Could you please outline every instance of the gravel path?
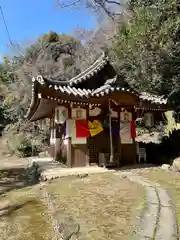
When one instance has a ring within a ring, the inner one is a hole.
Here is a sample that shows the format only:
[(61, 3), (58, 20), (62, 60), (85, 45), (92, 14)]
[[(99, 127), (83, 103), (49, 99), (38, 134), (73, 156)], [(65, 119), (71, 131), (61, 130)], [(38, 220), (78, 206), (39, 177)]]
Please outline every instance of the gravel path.
[(169, 194), (167, 190), (161, 188), (158, 184), (151, 182), (144, 178), (134, 173), (130, 172), (120, 172), (114, 174), (119, 174), (123, 178), (127, 178), (131, 181), (135, 182), (145, 187), (147, 194), (147, 208), (144, 212), (140, 219), (134, 238), (138, 240), (175, 240), (179, 239), (178, 234), (178, 229), (176, 221), (176, 217), (174, 205), (172, 199)]

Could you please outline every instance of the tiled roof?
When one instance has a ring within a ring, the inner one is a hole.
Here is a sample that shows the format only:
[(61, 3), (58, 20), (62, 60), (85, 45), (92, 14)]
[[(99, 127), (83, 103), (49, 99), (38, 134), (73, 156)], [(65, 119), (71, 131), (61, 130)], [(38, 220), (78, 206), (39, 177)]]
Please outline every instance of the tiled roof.
[(136, 135), (137, 133), (136, 139), (135, 137), (136, 142), (140, 142), (148, 144), (149, 143), (153, 143), (157, 144), (161, 143), (162, 139), (165, 135), (165, 132), (164, 131), (160, 131), (157, 126), (156, 128), (154, 128), (150, 133), (149, 131), (144, 129), (145, 128), (141, 128), (137, 126), (136, 129)]
[(106, 84), (95, 90), (86, 89), (82, 89), (68, 86), (60, 86), (55, 85), (53, 86), (51, 85), (50, 84), (49, 89), (52, 88), (55, 90), (65, 94), (70, 95), (76, 96), (89, 98), (90, 97), (98, 97), (103, 96), (107, 94), (109, 94), (113, 92), (118, 91), (131, 92), (130, 89), (123, 88), (119, 87), (113, 87), (110, 85)]
[(108, 94), (115, 92), (120, 91), (132, 93), (136, 94), (134, 93), (136, 92), (134, 92), (129, 88), (120, 87), (116, 86), (112, 86), (108, 84), (104, 85), (97, 89), (92, 92), (92, 96), (97, 96), (95, 97), (103, 96), (107, 94)]
[(149, 102), (153, 103), (157, 104), (155, 103), (163, 104), (167, 104), (167, 99), (166, 99), (162, 96), (153, 95), (149, 93), (145, 92), (144, 92), (139, 95), (140, 99), (149, 101)]
[(159, 133), (156, 133), (156, 132), (152, 134), (146, 133), (145, 133), (141, 135), (136, 137), (135, 140), (136, 142), (140, 142), (148, 144), (148, 143), (152, 143), (159, 144), (161, 141), (161, 137), (160, 139)]
[(58, 91), (62, 93), (66, 93), (67, 95), (71, 95), (83, 97), (87, 97), (91, 96), (92, 92), (92, 90), (88, 89), (83, 89), (67, 86), (60, 86), (54, 85), (56, 86), (50, 86), (49, 88), (53, 87), (56, 91)]
[[(135, 91), (127, 85), (125, 88), (122, 84), (122, 87), (116, 85), (117, 76), (116, 76), (112, 79), (108, 79), (103, 86), (93, 90), (77, 88), (69, 85), (66, 85), (58, 84), (58, 82), (52, 82), (52, 84), (48, 85), (46, 85), (46, 81), (42, 76), (38, 76), (35, 78), (33, 78), (33, 87), (32, 87), (34, 90), (34, 86), (35, 82), (37, 82), (42, 85), (44, 85), (50, 89), (52, 88), (53, 89), (59, 92), (64, 93), (68, 95), (88, 98), (91, 97), (98, 97), (110, 94), (111, 93), (119, 91), (128, 92), (139, 96), (140, 99), (149, 101), (149, 102), (157, 104), (166, 104), (167, 102), (168, 101), (164, 98), (156, 95), (152, 95), (148, 93), (144, 92), (140, 95)], [(47, 83), (50, 83), (49, 79)]]
[[(52, 88), (52, 89), (65, 94), (70, 95), (76, 96), (89, 98), (90, 97), (98, 97), (106, 95), (116, 91), (121, 91), (126, 92), (135, 93), (132, 89), (124, 87), (114, 86), (111, 84), (115, 82), (117, 77), (107, 80), (105, 85), (102, 86), (94, 90), (77, 88), (69, 85), (60, 85), (56, 84), (46, 85), (46, 83), (42, 77), (43, 76), (39, 76), (35, 79), (34, 77), (33, 81), (33, 85), (37, 81), (39, 84), (44, 85), (50, 89)], [(34, 89), (34, 85), (33, 86)], [(108, 83), (110, 84), (107, 84)]]
[(111, 85), (116, 83), (117, 79), (117, 74), (115, 77), (110, 79), (106, 80), (105, 85), (108, 84), (110, 84)]
[(74, 86), (72, 85), (80, 83), (84, 81), (85, 81), (93, 76), (103, 68), (104, 68), (104, 67), (108, 62), (108, 58), (105, 54), (104, 52), (100, 57), (100, 58), (96, 60), (97, 61), (93, 63), (95, 64), (93, 64), (88, 68), (87, 69), (76, 76), (74, 78), (70, 79), (69, 84), (70, 86)]
[[(65, 101), (66, 96), (77, 101), (80, 100), (80, 101), (84, 100), (87, 105), (90, 98), (97, 98), (102, 97), (106, 95), (108, 95), (114, 92), (127, 92), (135, 95), (140, 98), (140, 99), (149, 101), (151, 103), (162, 104), (166, 104), (167, 101), (163, 97), (153, 96), (147, 93), (143, 93), (140, 95), (135, 91), (126, 85), (122, 84), (122, 86), (121, 87), (116, 85), (116, 81), (117, 77), (113, 78), (115, 79), (110, 79), (105, 82), (106, 84), (98, 88), (93, 90), (87, 89), (83, 89), (68, 85), (58, 84), (55, 83), (57, 82), (52, 82), (52, 84), (48, 84), (51, 83), (50, 81), (45, 79), (41, 76), (37, 76), (37, 77), (32, 79), (32, 96), (30, 106), (27, 113), (25, 117), (30, 118), (33, 113), (38, 106), (40, 102), (41, 95), (45, 89), (52, 89), (52, 91), (49, 95), (45, 96), (49, 99), (64, 101)], [(144, 141), (144, 143), (147, 136), (142, 137), (143, 136), (137, 137), (137, 141), (141, 141), (145, 137)], [(52, 95), (54, 91), (56, 96), (54, 99), (52, 96)], [(60, 94), (58, 98), (57, 96), (57, 92), (62, 93), (62, 95)], [(48, 90), (47, 93), (48, 94)]]

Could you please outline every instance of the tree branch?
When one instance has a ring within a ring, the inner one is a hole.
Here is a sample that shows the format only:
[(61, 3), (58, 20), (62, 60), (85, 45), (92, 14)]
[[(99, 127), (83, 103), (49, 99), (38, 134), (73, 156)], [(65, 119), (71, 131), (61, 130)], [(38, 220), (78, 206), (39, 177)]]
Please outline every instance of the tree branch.
[[(119, 2), (110, 0), (105, 0), (106, 3), (112, 4), (121, 5), (120, 2), (119, 0)], [(96, 3), (96, 0), (95, 1)]]
[[(110, 10), (109, 9), (107, 5), (108, 3), (108, 5), (112, 4), (112, 5), (114, 4), (120, 6), (122, 6), (122, 4), (120, 0), (119, 1), (113, 0), (91, 0), (92, 2), (92, 9), (93, 7), (93, 6), (98, 7), (101, 9), (113, 20), (115, 19), (115, 16), (119, 15), (119, 13), (115, 13)], [(62, 8), (66, 8), (75, 6), (76, 5), (81, 3), (83, 1), (81, 0), (73, 0), (70, 2), (66, 4), (67, 3), (62, 3), (66, 1), (64, 0), (65, 1), (61, 0), (57, 0), (57, 4)], [(86, 1), (87, 3), (88, 5), (88, 0)], [(90, 7), (91, 7), (91, 6), (87, 6)]]
[(73, 1), (70, 3), (66, 4), (60, 3), (60, 0), (58, 0), (57, 3), (61, 8), (65, 8), (72, 7), (79, 3), (81, 0), (77, 0)]

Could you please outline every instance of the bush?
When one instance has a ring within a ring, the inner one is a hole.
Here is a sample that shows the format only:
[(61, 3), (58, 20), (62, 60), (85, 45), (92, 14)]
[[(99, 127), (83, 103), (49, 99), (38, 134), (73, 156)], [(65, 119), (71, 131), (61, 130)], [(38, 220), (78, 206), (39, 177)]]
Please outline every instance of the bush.
[(41, 133), (37, 131), (38, 132), (28, 132), (19, 130), (16, 125), (8, 125), (5, 129), (3, 136), (3, 139), (8, 149), (9, 153), (14, 154), (20, 157), (24, 157), (35, 156), (39, 155), (37, 154), (42, 151), (44, 147), (44, 141), (46, 137), (46, 136), (42, 131)]

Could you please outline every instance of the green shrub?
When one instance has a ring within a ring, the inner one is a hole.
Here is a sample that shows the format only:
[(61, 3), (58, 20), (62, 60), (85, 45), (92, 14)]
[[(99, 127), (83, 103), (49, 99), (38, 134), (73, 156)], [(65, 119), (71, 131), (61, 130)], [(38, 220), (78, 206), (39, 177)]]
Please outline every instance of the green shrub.
[(3, 136), (3, 139), (8, 149), (9, 153), (14, 154), (20, 157), (26, 157), (39, 155), (37, 154), (42, 151), (45, 146), (44, 141), (46, 137), (46, 136), (43, 131), (41, 132), (29, 132), (23, 131), (18, 129), (16, 125), (8, 125), (5, 129)]

